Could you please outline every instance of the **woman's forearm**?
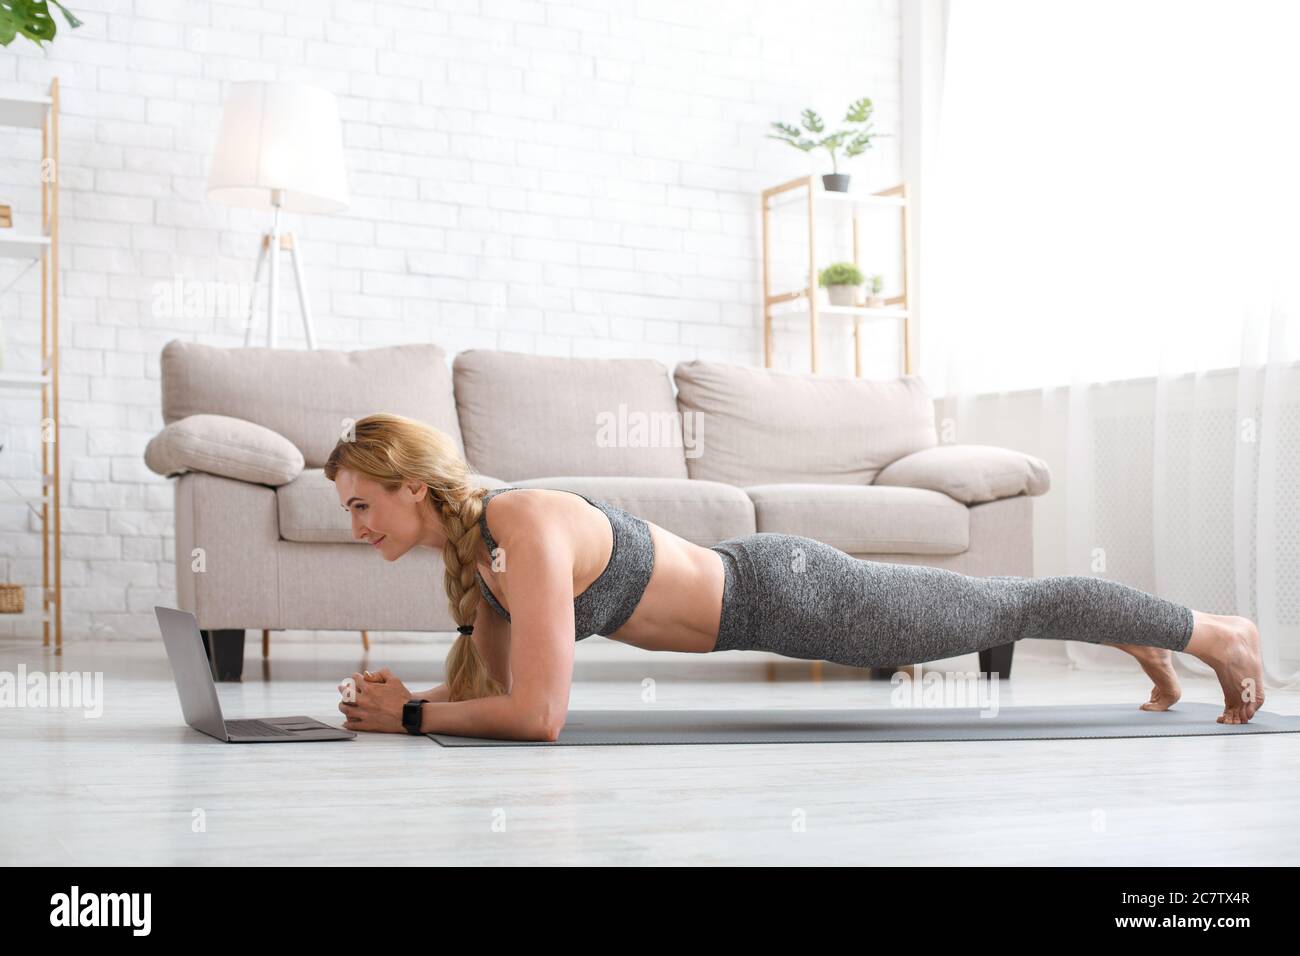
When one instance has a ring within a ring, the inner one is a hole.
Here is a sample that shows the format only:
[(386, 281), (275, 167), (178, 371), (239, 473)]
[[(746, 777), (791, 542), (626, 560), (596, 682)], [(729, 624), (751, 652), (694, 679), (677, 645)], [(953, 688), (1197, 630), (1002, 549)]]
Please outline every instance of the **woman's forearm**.
[[(414, 696), (432, 702), (448, 702), (450, 691), (447, 685), (443, 683), (434, 688), (423, 692), (415, 693)], [(510, 690), (509, 681), (504, 682), (507, 695)]]
[(544, 740), (549, 738), (541, 726), (541, 722), (520, 711), (517, 701), (507, 694), (462, 701), (448, 702), (431, 701), (421, 706), (421, 733), (443, 733), (460, 736), (526, 740)]
[(415, 694), (415, 696), (431, 702), (447, 702), (449, 698), (449, 687), (444, 683), (427, 691)]

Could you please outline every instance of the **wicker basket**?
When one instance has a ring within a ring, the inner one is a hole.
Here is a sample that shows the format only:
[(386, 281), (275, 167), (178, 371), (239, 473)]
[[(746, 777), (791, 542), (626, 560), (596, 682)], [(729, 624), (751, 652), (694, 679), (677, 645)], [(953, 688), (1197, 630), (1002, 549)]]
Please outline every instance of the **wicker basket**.
[(19, 584), (0, 583), (0, 613), (22, 613), (24, 609), (24, 586)]

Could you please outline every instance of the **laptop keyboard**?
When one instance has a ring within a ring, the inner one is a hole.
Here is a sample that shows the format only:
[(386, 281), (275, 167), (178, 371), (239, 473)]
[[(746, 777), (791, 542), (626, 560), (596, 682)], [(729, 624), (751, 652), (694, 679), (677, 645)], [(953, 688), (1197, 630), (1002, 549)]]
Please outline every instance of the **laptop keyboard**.
[(277, 726), (256, 720), (226, 720), (225, 725), (228, 733), (237, 736), (288, 736), (292, 735), (289, 731)]

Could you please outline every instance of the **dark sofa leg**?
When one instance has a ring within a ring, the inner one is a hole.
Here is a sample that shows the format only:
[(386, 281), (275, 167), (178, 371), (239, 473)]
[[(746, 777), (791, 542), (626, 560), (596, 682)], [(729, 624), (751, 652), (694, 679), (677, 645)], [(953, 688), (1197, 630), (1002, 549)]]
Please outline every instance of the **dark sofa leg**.
[(1010, 675), (1013, 652), (1015, 646), (1014, 642), (978, 651), (979, 664), (981, 673), (991, 675), (995, 673), (1003, 679), (1008, 679)]
[(219, 629), (217, 630), (201, 630), (204, 645), (215, 681), (241, 681), (244, 656), (245, 631), (241, 629)]

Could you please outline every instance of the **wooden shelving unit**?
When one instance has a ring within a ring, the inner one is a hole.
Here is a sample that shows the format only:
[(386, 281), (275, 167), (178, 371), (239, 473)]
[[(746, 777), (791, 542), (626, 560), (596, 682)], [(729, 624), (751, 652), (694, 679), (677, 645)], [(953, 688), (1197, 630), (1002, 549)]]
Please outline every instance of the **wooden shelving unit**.
[[(853, 318), (855, 376), (862, 375), (861, 321), (902, 321), (902, 374), (914, 374), (911, 347), (911, 317), (909, 309), (909, 235), (907, 185), (903, 183), (875, 193), (861, 195), (826, 191), (821, 188), (819, 179), (810, 174), (764, 190), (761, 199), (763, 242), (763, 269), (762, 294), (764, 325), (764, 367), (771, 367), (773, 352), (773, 320), (776, 315), (808, 315), (812, 373), (819, 370), (818, 330), (820, 316)], [(862, 268), (858, 221), (861, 215), (895, 209), (900, 212), (901, 272), (901, 293), (885, 298), (885, 307), (869, 308), (861, 292), (854, 306), (833, 306), (821, 304), (818, 297), (818, 272), (815, 245), (816, 210), (819, 205), (852, 209), (853, 262)], [(771, 213), (775, 207), (801, 201), (806, 204), (808, 263), (807, 285), (795, 290), (773, 293), (771, 287)]]
[(43, 646), (50, 646), (52, 631), (56, 656), (62, 656), (62, 634), (60, 453), (58, 396), (59, 342), (58, 322), (59, 254), (58, 225), (59, 215), (59, 89), (57, 77), (51, 81), (47, 97), (0, 97), (0, 127), (41, 129), (42, 151), (38, 168), (41, 187), (41, 218), (39, 234), (24, 234), (14, 229), (0, 229), (0, 260), (35, 260), (40, 262), (41, 304), (41, 371), (20, 373), (0, 368), (0, 387), (40, 390), (41, 492), (35, 495), (0, 492), (0, 503), (17, 503), (25, 507), (38, 505), (42, 526), (42, 597), (40, 609), (26, 609), (20, 614), (0, 614), (0, 622), (39, 620), (43, 622)]

